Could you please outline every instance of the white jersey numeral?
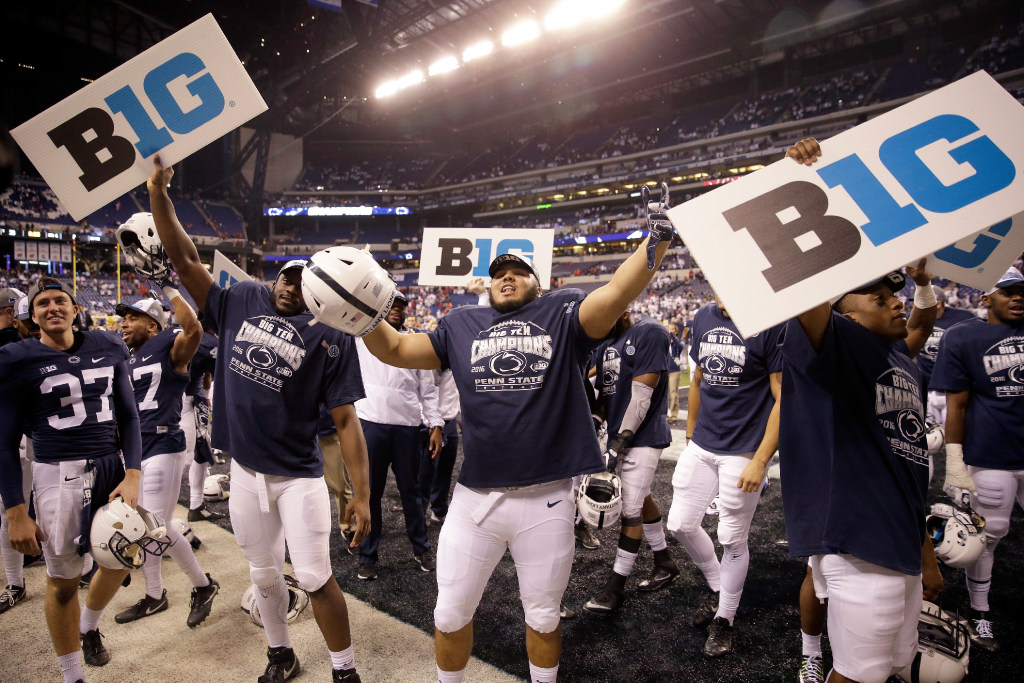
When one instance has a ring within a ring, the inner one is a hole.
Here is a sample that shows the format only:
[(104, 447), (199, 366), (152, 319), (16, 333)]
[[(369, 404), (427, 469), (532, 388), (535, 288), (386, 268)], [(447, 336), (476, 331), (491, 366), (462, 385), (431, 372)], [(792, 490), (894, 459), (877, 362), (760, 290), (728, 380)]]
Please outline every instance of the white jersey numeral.
[[(61, 408), (71, 406), (73, 414), (65, 417), (49, 416), (48, 423), (51, 427), (58, 430), (69, 429), (80, 425), (89, 417), (83, 399), (82, 381), (76, 376), (70, 373), (64, 373), (48, 377), (39, 385), (42, 394), (51, 394), (56, 387), (64, 386), (68, 387), (68, 394), (60, 398)], [(108, 422), (114, 419), (111, 403), (114, 375), (114, 367), (84, 369), (81, 376), (86, 384), (93, 384), (99, 379), (107, 379), (105, 391), (99, 398), (100, 408), (95, 417), (97, 422)]]
[(142, 376), (147, 374), (151, 375), (150, 383), (143, 400), (138, 405), (138, 410), (140, 411), (157, 409), (159, 406), (156, 400), (156, 396), (162, 376), (162, 369), (160, 364), (156, 363), (140, 367), (133, 368), (133, 382), (137, 382), (141, 380)]

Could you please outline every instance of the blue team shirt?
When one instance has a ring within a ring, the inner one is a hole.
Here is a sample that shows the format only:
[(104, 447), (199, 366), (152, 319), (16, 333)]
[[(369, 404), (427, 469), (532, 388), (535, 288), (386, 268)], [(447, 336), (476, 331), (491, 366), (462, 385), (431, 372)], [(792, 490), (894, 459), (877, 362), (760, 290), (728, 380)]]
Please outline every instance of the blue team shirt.
[(833, 312), (820, 353), (815, 352), (797, 318), (788, 321), (782, 347), (785, 359), (781, 399), (780, 458), (783, 500), (790, 554), (797, 557), (846, 552), (860, 559), (908, 575), (920, 575), (928, 470), (923, 388), (920, 370), (910, 358), (887, 344), (866, 328)]
[[(137, 419), (126, 362), (130, 355), (120, 337), (103, 330), (76, 333), (76, 344), (67, 351), (54, 350), (34, 338), (0, 348), (0, 412), (2, 423), (0, 442), (0, 477), (4, 484), (3, 496), (6, 503), (22, 496), (20, 483), (16, 493), (5, 486), (11, 479), (5, 468), (13, 462), (17, 468), (17, 447), (26, 425), (32, 437), (36, 460), (44, 463), (97, 458), (119, 452), (122, 444), (119, 440), (117, 415), (123, 411)], [(124, 456), (128, 468), (139, 469), (138, 436), (126, 435)]]
[(692, 363), (702, 369), (703, 377), (700, 387), (700, 407), (692, 439), (708, 451), (719, 454), (741, 454), (755, 451), (763, 439), (768, 418), (774, 404), (769, 375), (782, 370), (782, 357), (778, 345), (782, 326), (777, 326), (744, 340), (732, 320), (724, 315), (716, 303), (709, 303), (695, 313), (692, 324), (690, 355)]
[(488, 306), (468, 306), (451, 310), (428, 335), (443, 369), (451, 368), (461, 398), (465, 458), (458, 481), (467, 487), (488, 488), (537, 484), (604, 470), (584, 386), (584, 368), (589, 356), (600, 341), (589, 338), (579, 322), (579, 305), (586, 293), (576, 289), (560, 289), (548, 293), (514, 311), (502, 314)]
[(239, 282), (224, 290), (214, 283), (207, 298), (206, 316), (218, 329), (218, 358), (215, 374), (218, 395), (213, 407), (212, 446), (228, 451), (240, 464), (264, 474), (294, 477), (318, 477), (323, 475), (323, 462), (316, 440), (320, 403), (332, 408), (355, 402), (365, 396), (353, 338), (323, 324), (316, 324), (309, 311), (288, 317), (279, 316), (272, 308), (266, 286), (255, 282)]
[(659, 373), (659, 380), (654, 388), (649, 408), (644, 419), (636, 431), (632, 446), (637, 447), (666, 448), (671, 442), (671, 432), (667, 422), (668, 384), (670, 333), (650, 317), (643, 317), (619, 337), (603, 345), (597, 365), (597, 387), (600, 397), (606, 402), (609, 433), (618, 433), (631, 397), (631, 385), (633, 378), (649, 373)]
[(932, 378), (932, 390), (953, 392), (971, 391), (967, 406), (963, 448), (965, 463), (978, 467), (1003, 470), (1024, 470), (1024, 325), (993, 324), (976, 319), (955, 326), (948, 330), (943, 338)]
[(182, 452), (186, 447), (185, 437), (180, 425), (183, 394), (189, 379), (189, 374), (176, 371), (171, 360), (171, 351), (178, 332), (173, 329), (164, 329), (138, 347), (128, 362), (137, 406), (139, 413), (144, 459), (155, 455)]
[(189, 382), (184, 395), (206, 399), (207, 397), (203, 383), (206, 373), (213, 374), (215, 370), (218, 342), (217, 337), (209, 332), (204, 331), (198, 349), (189, 366)]
[(954, 308), (946, 307), (941, 318), (936, 319), (933, 329), (925, 345), (914, 358), (923, 374), (926, 390), (932, 390), (930, 383), (933, 370), (938, 354), (941, 341), (946, 331), (955, 325), (964, 321), (977, 319), (975, 315), (967, 310)]

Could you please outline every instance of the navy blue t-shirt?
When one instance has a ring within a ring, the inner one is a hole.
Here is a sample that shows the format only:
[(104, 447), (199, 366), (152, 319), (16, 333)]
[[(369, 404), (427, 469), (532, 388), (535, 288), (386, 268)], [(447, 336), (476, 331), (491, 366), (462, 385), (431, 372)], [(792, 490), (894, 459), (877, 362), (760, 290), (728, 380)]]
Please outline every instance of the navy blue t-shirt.
[(941, 341), (946, 331), (955, 325), (964, 321), (976, 319), (975, 315), (968, 310), (946, 307), (941, 318), (936, 319), (933, 329), (926, 343), (917, 355), (915, 359), (924, 377), (926, 391), (931, 389), (930, 383), (933, 370), (938, 354)]
[(216, 336), (204, 330), (199, 347), (190, 364), (189, 371), (189, 382), (184, 395), (202, 398), (207, 398), (203, 384), (204, 378), (207, 373), (213, 374), (215, 370), (218, 340)]
[(774, 403), (768, 375), (782, 370), (782, 357), (778, 346), (781, 326), (777, 326), (746, 339), (742, 338), (732, 320), (724, 315), (716, 303), (709, 303), (696, 312), (693, 318), (690, 353), (691, 362), (702, 369), (703, 377), (700, 387), (700, 408), (692, 439), (704, 449), (719, 454), (741, 454), (755, 451), (763, 439), (768, 418)]
[(138, 469), (140, 461), (137, 433), (119, 440), (117, 415), (128, 415), (134, 420), (133, 429), (138, 429), (138, 419), (126, 362), (130, 354), (120, 337), (103, 330), (76, 333), (74, 346), (68, 351), (55, 350), (32, 338), (0, 348), (0, 473), (5, 503), (22, 497), (21, 487), (8, 491), (7, 485), (12, 479), (6, 468), (12, 464), (20, 471), (17, 449), (26, 424), (32, 437), (36, 461), (48, 463), (101, 457), (118, 452), (124, 442), (126, 467)]
[(649, 373), (659, 373), (659, 380), (654, 388), (648, 411), (636, 432), (632, 445), (636, 447), (666, 448), (671, 442), (671, 433), (667, 419), (669, 354), (670, 335), (666, 329), (649, 317), (644, 317), (634, 324), (622, 335), (601, 347), (602, 353), (597, 365), (597, 387), (600, 397), (606, 402), (609, 433), (618, 433), (631, 397), (633, 378)]
[(461, 398), (465, 458), (458, 481), (467, 487), (490, 488), (538, 484), (604, 469), (584, 385), (584, 369), (589, 355), (599, 342), (588, 337), (579, 321), (579, 305), (586, 293), (576, 289), (559, 289), (546, 294), (512, 312), (501, 314), (489, 306), (468, 306), (451, 310), (428, 335), (443, 369), (451, 368)]
[(170, 356), (178, 331), (165, 328), (138, 348), (128, 361), (140, 419), (143, 449), (143, 459), (156, 455), (183, 452), (186, 447), (185, 437), (180, 425), (183, 394), (189, 379), (189, 374), (176, 371)]
[(932, 389), (939, 391), (971, 391), (967, 406), (963, 448), (965, 464), (989, 469), (1010, 470), (1024, 470), (1024, 325), (993, 324), (977, 319), (951, 327), (944, 336), (932, 377)]
[(920, 575), (928, 472), (923, 388), (917, 364), (863, 326), (833, 312), (820, 353), (815, 352), (797, 318), (787, 322), (782, 348), (785, 357), (781, 398), (780, 455), (782, 490), (790, 554), (797, 557), (846, 552), (860, 559), (908, 575)]
[(207, 298), (206, 314), (218, 330), (218, 361), (215, 372), (217, 395), (213, 408), (212, 446), (228, 451), (240, 464), (263, 474), (296, 477), (318, 477), (323, 475), (323, 462), (316, 440), (320, 404), (332, 408), (355, 402), (365, 396), (353, 338), (323, 324), (316, 324), (309, 311), (288, 317), (279, 316), (271, 305), (267, 287), (255, 282), (239, 282), (224, 290), (214, 283)]

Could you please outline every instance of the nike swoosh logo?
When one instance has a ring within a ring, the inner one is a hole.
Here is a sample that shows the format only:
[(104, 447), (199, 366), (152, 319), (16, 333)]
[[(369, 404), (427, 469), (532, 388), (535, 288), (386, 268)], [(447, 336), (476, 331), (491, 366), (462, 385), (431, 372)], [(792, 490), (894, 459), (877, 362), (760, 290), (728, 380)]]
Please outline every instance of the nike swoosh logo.
[(160, 606), (159, 602), (158, 604), (150, 606), (147, 607), (146, 611), (146, 615), (149, 615), (155, 612)]
[(64, 481), (73, 481), (78, 479), (81, 477), (66, 477), (65, 476)]
[(102, 358), (104, 357), (100, 357), (98, 358), (91, 358), (91, 362), (96, 363), (104, 359)]
[(551, 508), (558, 504), (562, 502), (562, 500), (558, 500), (554, 502), (548, 502), (547, 505), (548, 508)]
[(153, 357), (150, 355), (142, 358), (143, 363)]

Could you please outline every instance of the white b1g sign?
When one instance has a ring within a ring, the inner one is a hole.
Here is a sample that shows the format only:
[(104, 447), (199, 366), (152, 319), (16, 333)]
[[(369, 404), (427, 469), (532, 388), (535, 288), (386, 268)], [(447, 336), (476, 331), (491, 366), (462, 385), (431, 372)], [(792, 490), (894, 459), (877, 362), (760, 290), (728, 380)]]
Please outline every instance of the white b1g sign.
[[(978, 72), (821, 143), (823, 156), (810, 168), (787, 159), (668, 211), (669, 216), (744, 336), (766, 329), (869, 280), (937, 251), (931, 262), (934, 274), (949, 277), (943, 270), (970, 269), (991, 287), (1016, 255), (997, 263), (1003, 251), (994, 248), (1009, 236), (1019, 239), (1020, 229), (1012, 232), (1004, 222), (1024, 210), (1024, 181), (1015, 166), (1024, 164), (1024, 108), (985, 72)], [(972, 247), (957, 243), (987, 227)]]
[(10, 132), (74, 219), (78, 221), (145, 181), (153, 173), (152, 156), (159, 152), (165, 167), (177, 162), (268, 109), (212, 15), (206, 15)]
[(550, 282), (552, 262), (554, 231), (543, 229), (485, 229), (463, 228), (425, 228), (423, 234), (418, 284), (433, 286), (463, 286), (474, 277), (489, 278), (488, 269), (491, 261), (500, 254), (513, 253), (531, 258), (538, 273), (540, 284), (546, 291)]

